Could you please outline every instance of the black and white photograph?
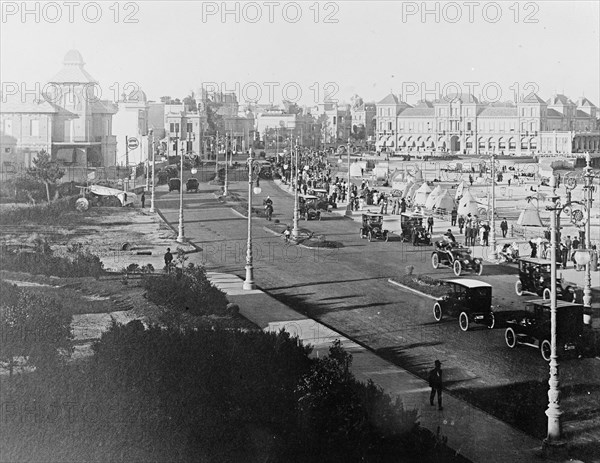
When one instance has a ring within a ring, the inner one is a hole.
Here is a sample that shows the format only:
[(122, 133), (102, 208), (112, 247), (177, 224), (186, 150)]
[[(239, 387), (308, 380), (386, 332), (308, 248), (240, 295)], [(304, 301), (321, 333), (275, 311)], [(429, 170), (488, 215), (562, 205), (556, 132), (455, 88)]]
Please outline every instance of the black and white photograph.
[(142, 0), (1, 1), (0, 22), (0, 463), (600, 463), (600, 0), (466, 1), (341, 0), (261, 1)]

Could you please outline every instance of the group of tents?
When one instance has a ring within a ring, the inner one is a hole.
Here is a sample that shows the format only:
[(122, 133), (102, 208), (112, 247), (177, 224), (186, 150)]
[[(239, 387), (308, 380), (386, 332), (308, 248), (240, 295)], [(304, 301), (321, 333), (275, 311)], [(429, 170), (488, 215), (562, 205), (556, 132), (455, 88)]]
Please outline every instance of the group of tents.
[(485, 211), (486, 207), (478, 202), (469, 191), (468, 187), (462, 182), (452, 192), (438, 184), (434, 189), (424, 181), (409, 181), (401, 192), (402, 197), (407, 198), (413, 206), (420, 207), (428, 211), (447, 213), (451, 211), (456, 207), (459, 215), (467, 216), (469, 213), (473, 215), (480, 215)]

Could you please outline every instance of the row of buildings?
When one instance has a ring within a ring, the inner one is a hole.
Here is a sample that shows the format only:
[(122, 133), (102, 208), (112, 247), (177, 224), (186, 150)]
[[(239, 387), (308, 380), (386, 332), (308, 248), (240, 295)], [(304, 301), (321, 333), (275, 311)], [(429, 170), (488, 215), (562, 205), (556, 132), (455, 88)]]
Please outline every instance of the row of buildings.
[(433, 101), (422, 101), (414, 106), (404, 102), (401, 96), (390, 94), (377, 103), (367, 103), (356, 95), (348, 105), (327, 101), (308, 108), (284, 101), (282, 107), (253, 104), (241, 107), (234, 93), (207, 92), (204, 88), (182, 100), (163, 97), (160, 102), (150, 101), (140, 88), (122, 94), (117, 102), (98, 99), (93, 92), (99, 83), (87, 72), (83, 58), (77, 50), (71, 50), (65, 56), (62, 69), (52, 77), (41, 93), (12, 92), (3, 96), (0, 111), (0, 166), (29, 166), (36, 153), (43, 149), (51, 153), (53, 158), (66, 166), (103, 167), (121, 165), (135, 165), (147, 158), (153, 146), (164, 156), (185, 154), (210, 159), (225, 148), (244, 152), (250, 147), (284, 149), (297, 140), (304, 146), (345, 145), (348, 140), (388, 152), (451, 152), (475, 155), (492, 152), (516, 155), (555, 154), (566, 155), (586, 151), (600, 151), (599, 115), (596, 106), (584, 97), (575, 102), (563, 95), (555, 95), (547, 101), (532, 93), (517, 103), (486, 103), (469, 94), (455, 94)]

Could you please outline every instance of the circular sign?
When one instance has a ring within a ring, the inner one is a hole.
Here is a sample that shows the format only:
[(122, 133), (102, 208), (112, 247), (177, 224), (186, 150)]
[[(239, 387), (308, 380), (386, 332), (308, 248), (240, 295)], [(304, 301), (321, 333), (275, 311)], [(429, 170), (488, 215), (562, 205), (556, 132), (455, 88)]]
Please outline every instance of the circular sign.
[(196, 168), (192, 168), (191, 170), (191, 174), (195, 174), (197, 173), (197, 169)]
[(134, 150), (138, 148), (139, 146), (139, 142), (137, 138), (133, 137), (129, 137), (127, 141), (127, 146), (129, 150)]

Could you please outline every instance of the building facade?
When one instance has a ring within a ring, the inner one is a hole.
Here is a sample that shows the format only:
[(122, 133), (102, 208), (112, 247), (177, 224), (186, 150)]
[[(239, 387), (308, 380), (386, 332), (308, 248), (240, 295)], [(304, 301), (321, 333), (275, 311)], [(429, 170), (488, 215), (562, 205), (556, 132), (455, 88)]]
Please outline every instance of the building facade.
[(402, 101), (401, 97), (391, 94), (387, 96), (377, 104), (377, 150), (384, 151), (417, 152), (422, 151), (449, 152), (476, 155), (493, 152), (508, 155), (542, 155), (569, 154), (587, 151), (600, 152), (600, 137), (597, 108), (588, 100), (582, 97), (576, 104), (564, 95), (555, 95), (546, 102), (533, 92), (518, 102), (492, 103), (481, 102), (472, 94), (452, 94), (434, 101), (421, 101), (413, 107)]
[(77, 50), (70, 50), (65, 56), (62, 69), (45, 86), (46, 92), (38, 95), (23, 94), (3, 95), (0, 116), (2, 120), (0, 139), (3, 163), (13, 163), (22, 167), (31, 167), (31, 161), (41, 148), (49, 152), (54, 160), (65, 166), (88, 166), (92, 167), (111, 166), (116, 164), (116, 139), (112, 132), (112, 117), (118, 110), (112, 102), (97, 99), (95, 93), (98, 83), (85, 69), (85, 64), (81, 55)]

